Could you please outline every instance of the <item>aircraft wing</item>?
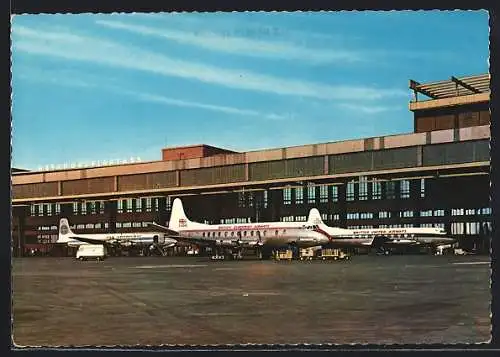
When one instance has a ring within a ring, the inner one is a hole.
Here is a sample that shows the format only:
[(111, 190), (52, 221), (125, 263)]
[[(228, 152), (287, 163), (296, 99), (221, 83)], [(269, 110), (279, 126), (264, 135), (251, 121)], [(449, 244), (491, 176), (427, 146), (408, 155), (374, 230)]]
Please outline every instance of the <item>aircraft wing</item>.
[(179, 242), (183, 242), (185, 243), (192, 244), (200, 246), (211, 246), (215, 244), (215, 241), (207, 239), (202, 238), (190, 237), (182, 237), (178, 236), (173, 239), (175, 239)]
[(108, 240), (98, 239), (94, 239), (86, 237), (72, 236), (71, 236), (68, 238), (72, 239), (87, 243), (92, 244), (101, 245), (108, 244), (112, 243)]
[(148, 227), (158, 229), (168, 234), (168, 235), (173, 237), (176, 238), (179, 236), (179, 232), (176, 231), (168, 228), (168, 227), (152, 222), (153, 223), (148, 223)]

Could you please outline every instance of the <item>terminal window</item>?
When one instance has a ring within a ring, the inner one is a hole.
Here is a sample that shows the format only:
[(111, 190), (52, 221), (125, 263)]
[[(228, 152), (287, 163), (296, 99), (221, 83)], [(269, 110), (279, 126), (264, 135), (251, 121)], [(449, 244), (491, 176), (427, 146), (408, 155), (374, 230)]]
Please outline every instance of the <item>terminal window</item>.
[(387, 181), (386, 184), (386, 199), (395, 199), (395, 188), (396, 182), (394, 181)]
[(254, 201), (254, 193), (252, 192), (248, 192), (247, 197), (248, 195), (248, 207), (253, 207)]
[(464, 209), (452, 209), (451, 214), (452, 216), (463, 215), (464, 215)]
[(308, 188), (308, 203), (315, 203), (316, 199), (316, 187), (312, 185), (309, 185)]
[(334, 202), (338, 202), (338, 186), (332, 186), (332, 201)]
[(157, 210), (158, 212), (159, 206), (159, 199), (158, 197), (155, 197), (151, 198), (151, 206), (152, 210), (156, 212)]
[(328, 201), (328, 186), (324, 185), (321, 185), (320, 188), (320, 202), (323, 203), (327, 203)]
[(377, 181), (374, 179), (372, 183), (372, 198), (373, 200), (377, 200), (381, 199), (381, 191), (382, 191), (381, 187), (381, 183)]
[(367, 177), (365, 176), (361, 176), (359, 182), (359, 200), (367, 200), (368, 198), (368, 186)]
[(413, 217), (413, 213), (415, 212), (411, 211), (402, 211), (404, 212), (400, 212), (400, 217)]
[(291, 188), (287, 188), (283, 189), (283, 200), (284, 204), (291, 204)]
[(268, 206), (268, 191), (266, 190), (264, 191), (263, 192), (263, 204), (264, 208), (267, 208)]
[(409, 198), (410, 196), (410, 184), (409, 180), (402, 180), (400, 183), (400, 196), (402, 199)]
[(295, 203), (298, 204), (303, 204), (303, 188), (301, 187), (296, 187), (295, 190)]
[(242, 208), (245, 207), (245, 197), (244, 192), (238, 192), (238, 207)]
[(135, 205), (136, 203), (135, 211), (138, 212), (142, 212), (142, 201), (139, 197), (138, 199), (135, 199)]
[(420, 197), (423, 198), (425, 197), (425, 178), (421, 178), (423, 179), (420, 179)]
[(439, 210), (435, 210), (434, 212), (434, 216), (444, 216), (444, 210), (440, 209)]
[(91, 214), (95, 214), (97, 213), (96, 208), (96, 203), (93, 201), (88, 201), (87, 204), (87, 211)]
[(133, 199), (127, 199), (126, 202), (126, 206), (125, 204), (126, 210), (129, 213), (133, 212)]
[(166, 210), (169, 211), (171, 210), (172, 200), (171, 201), (171, 196), (167, 196), (166, 199)]
[(480, 223), (478, 222), (466, 222), (465, 225), (465, 233), (468, 235), (475, 235), (479, 234), (480, 228)]
[(350, 181), (349, 183), (348, 181), (347, 187), (346, 200), (349, 201), (353, 201), (355, 196), (354, 189), (355, 189), (355, 185), (354, 181)]
[(385, 211), (380, 211), (379, 214), (379, 218), (390, 218), (391, 216), (391, 212)]
[(39, 216), (43, 216), (43, 205), (41, 204), (37, 204), (35, 205), (36, 207), (36, 215)]
[(451, 233), (455, 235), (463, 235), (464, 233), (464, 224), (461, 222), (453, 222), (451, 225)]
[(421, 211), (420, 214), (421, 217), (431, 217), (433, 212), (431, 211), (433, 210), (427, 210), (425, 211)]
[(487, 215), (491, 214), (491, 208), (484, 208), (482, 209), (482, 213), (483, 215)]
[(52, 214), (52, 205), (50, 204), (45, 204), (43, 205), (44, 207), (44, 211), (45, 211), (47, 216), (51, 216)]

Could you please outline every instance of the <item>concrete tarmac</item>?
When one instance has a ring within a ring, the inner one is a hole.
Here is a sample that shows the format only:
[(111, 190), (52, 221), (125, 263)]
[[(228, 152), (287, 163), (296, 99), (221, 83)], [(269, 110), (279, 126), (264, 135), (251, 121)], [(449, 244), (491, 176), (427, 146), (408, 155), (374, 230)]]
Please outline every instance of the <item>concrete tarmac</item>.
[(351, 261), (333, 262), (280, 262), (249, 260), (243, 261), (213, 262), (206, 258), (177, 258), (167, 257), (109, 258), (103, 262), (80, 262), (72, 258), (19, 258), (13, 260), (13, 339), (17, 346), (117, 346), (179, 344), (308, 343), (312, 344), (329, 343), (342, 344), (365, 343), (385, 344), (440, 343), (481, 343), (490, 340), (490, 267), (488, 257), (472, 256), (354, 256)]

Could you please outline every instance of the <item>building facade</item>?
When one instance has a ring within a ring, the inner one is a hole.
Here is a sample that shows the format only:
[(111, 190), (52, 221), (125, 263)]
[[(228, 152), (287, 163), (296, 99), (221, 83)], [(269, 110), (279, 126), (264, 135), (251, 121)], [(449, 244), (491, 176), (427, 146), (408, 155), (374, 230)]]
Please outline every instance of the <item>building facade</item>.
[[(163, 224), (168, 222), (172, 200), (177, 197), (182, 198), (186, 212), (192, 220), (210, 223), (238, 223), (264, 221), (304, 221), (310, 208), (317, 207), (328, 225), (353, 228), (441, 226), (457, 238), (463, 247), (489, 251), (489, 233), (491, 229), (489, 162), (490, 119), (489, 112), (489, 74), (422, 84), (410, 80), (410, 88), (416, 96), (408, 105), (414, 116), (414, 132), (404, 134), (247, 152), (234, 152), (205, 145), (162, 149), (162, 160), (111, 166), (37, 172), (12, 172), (13, 235), (14, 255), (21, 255), (33, 246), (47, 250), (52, 248), (57, 236), (59, 218), (67, 217), (75, 231), (83, 233), (96, 233), (144, 230), (147, 222), (155, 221)], [(419, 100), (419, 94), (427, 96), (426, 100)]]

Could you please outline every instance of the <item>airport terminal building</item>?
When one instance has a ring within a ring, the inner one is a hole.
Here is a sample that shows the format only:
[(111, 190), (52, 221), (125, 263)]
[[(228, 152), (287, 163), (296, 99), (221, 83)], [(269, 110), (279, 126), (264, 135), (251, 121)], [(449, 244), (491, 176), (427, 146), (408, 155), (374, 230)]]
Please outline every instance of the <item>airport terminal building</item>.
[(235, 152), (206, 145), (162, 149), (162, 160), (109, 166), (43, 171), (12, 170), (12, 216), (13, 254), (18, 257), (34, 247), (43, 251), (54, 249), (57, 238), (59, 218), (66, 217), (77, 233), (97, 233), (146, 230), (146, 223), (153, 221), (163, 224), (168, 222), (173, 198), (182, 198), (187, 215), (192, 220), (210, 223), (238, 223), (268, 221), (305, 221), (310, 208), (317, 207), (328, 225), (351, 228), (392, 227), (444, 227), (452, 235), (457, 237), (462, 247), (488, 253), (491, 226), (490, 191), (490, 153), (489, 74), (422, 83), (411, 80), (409, 86), (415, 97), (408, 105), (414, 116), (414, 132), (403, 134), (246, 152)]

